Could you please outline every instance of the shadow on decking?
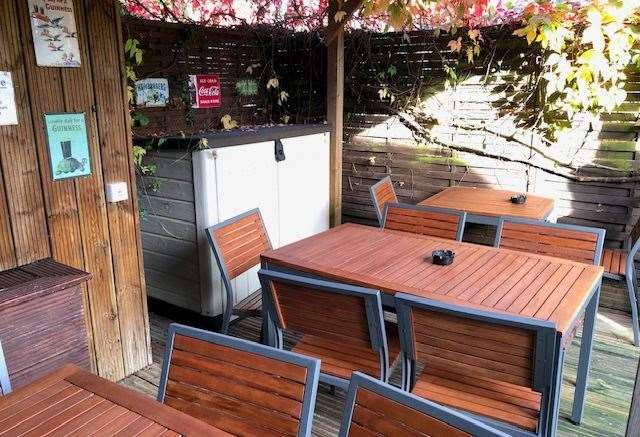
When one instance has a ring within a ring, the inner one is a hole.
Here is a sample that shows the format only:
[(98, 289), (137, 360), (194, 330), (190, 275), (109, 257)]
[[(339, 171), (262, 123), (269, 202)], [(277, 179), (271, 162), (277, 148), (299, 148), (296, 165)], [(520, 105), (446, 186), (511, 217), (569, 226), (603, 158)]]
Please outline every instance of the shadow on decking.
[[(566, 419), (570, 413), (577, 366), (580, 337), (576, 336), (567, 356), (562, 393), (561, 415), (558, 436), (624, 436), (640, 349), (633, 347), (631, 341), (630, 318), (625, 314), (607, 310), (599, 312), (584, 419), (582, 426), (576, 427)], [(171, 320), (151, 312), (150, 318), (153, 358), (154, 363), (146, 368), (123, 380), (122, 384), (153, 397), (156, 397), (164, 348), (167, 327)], [(335, 395), (330, 394), (326, 385), (319, 390), (316, 407), (313, 432), (313, 436), (337, 436), (344, 399), (344, 392), (338, 389)], [(260, 333), (260, 319), (250, 318), (235, 324), (232, 329), (233, 335), (257, 341)]]

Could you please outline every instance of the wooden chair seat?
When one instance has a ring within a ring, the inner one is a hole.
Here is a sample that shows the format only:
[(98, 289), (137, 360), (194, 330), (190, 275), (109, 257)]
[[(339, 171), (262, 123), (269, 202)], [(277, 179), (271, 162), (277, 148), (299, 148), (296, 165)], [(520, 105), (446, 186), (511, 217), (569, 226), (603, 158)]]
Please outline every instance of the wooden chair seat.
[(479, 379), (468, 376), (457, 375), (455, 380), (449, 379), (444, 371), (437, 376), (431, 371), (419, 375), (412, 393), (421, 397), (447, 406), (512, 424), (527, 430), (535, 431), (539, 420), (540, 412), (541, 394), (527, 388), (504, 382), (486, 379)]
[[(371, 349), (370, 345), (363, 341), (349, 336), (335, 335), (334, 338), (321, 337), (305, 333), (291, 350), (297, 353), (321, 359), (321, 372), (349, 380), (353, 371), (358, 371), (377, 378), (380, 376), (380, 360), (377, 352)], [(385, 324), (389, 354), (391, 364), (396, 360), (400, 352), (400, 346), (397, 325), (387, 322)]]
[(625, 276), (626, 270), (626, 265), (628, 253), (627, 251), (619, 249), (604, 249), (601, 264), (605, 270), (605, 272), (609, 274), (617, 277), (621, 277)]
[(245, 298), (239, 302), (234, 306), (234, 313), (241, 313), (248, 316), (253, 315), (258, 316), (261, 314), (262, 300), (262, 293), (261, 288)]

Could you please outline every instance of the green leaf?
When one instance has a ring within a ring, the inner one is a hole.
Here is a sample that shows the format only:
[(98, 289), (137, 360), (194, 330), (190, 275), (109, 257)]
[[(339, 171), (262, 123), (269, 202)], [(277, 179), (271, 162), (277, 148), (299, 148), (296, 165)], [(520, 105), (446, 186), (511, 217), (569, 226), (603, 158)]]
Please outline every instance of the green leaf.
[(387, 68), (387, 73), (390, 77), (394, 77), (397, 73), (397, 68), (393, 65), (392, 65)]

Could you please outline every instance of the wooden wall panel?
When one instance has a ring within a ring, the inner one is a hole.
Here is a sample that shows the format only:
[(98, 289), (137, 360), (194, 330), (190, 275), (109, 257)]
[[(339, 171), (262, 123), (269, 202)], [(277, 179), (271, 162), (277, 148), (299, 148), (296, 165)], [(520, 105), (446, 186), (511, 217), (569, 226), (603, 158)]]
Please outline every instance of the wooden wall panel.
[[(122, 79), (122, 71), (113, 67), (113, 59), (118, 59), (123, 66), (125, 61), (121, 57), (122, 39), (92, 38), (91, 62), (93, 67), (98, 127), (100, 134), (102, 149), (109, 149), (109, 153), (103, 156), (104, 182), (128, 181), (129, 185), (129, 200), (107, 206), (111, 233), (118, 233), (121, 237), (112, 241), (112, 251), (116, 281), (116, 290), (124, 358), (125, 373), (131, 373), (147, 363), (150, 353), (146, 312), (146, 297), (140, 267), (137, 263), (141, 256), (137, 221), (138, 217), (136, 201), (135, 179), (132, 173), (133, 164), (131, 161), (128, 117), (120, 110), (128, 104), (125, 100), (126, 88)], [(88, 8), (88, 34), (92, 36), (111, 34), (118, 34), (119, 16), (115, 8), (97, 7), (95, 2)]]
[(0, 270), (10, 269), (16, 265), (15, 252), (11, 232), (10, 217), (7, 205), (4, 182), (2, 171), (2, 167), (0, 165)]
[[(30, 119), (31, 115), (28, 105), (27, 87), (24, 69), (20, 62), (20, 51), (17, 45), (20, 40), (18, 23), (15, 16), (11, 13), (11, 2), (3, 2), (0, 6), (0, 41), (6, 41), (11, 43), (0, 45), (0, 70), (11, 71), (14, 84), (15, 99), (20, 123), (16, 126), (0, 126), (0, 160), (4, 182), (4, 188), (0, 202), (1, 225), (3, 231), (0, 244), (0, 270), (9, 268), (19, 264), (25, 264), (50, 255), (50, 250), (42, 194), (39, 189), (38, 166)], [(7, 221), (11, 216), (11, 227)]]
[[(90, 343), (94, 357), (93, 366), (101, 376), (117, 380), (149, 364), (151, 359), (146, 302), (139, 249), (136, 194), (131, 188), (133, 178), (131, 161), (128, 116), (122, 72), (122, 42), (117, 2), (110, 0), (91, 2), (73, 0), (81, 53), (81, 68), (44, 68), (36, 65), (27, 2), (20, 0), (4, 0), (0, 6), (0, 69), (13, 71), (21, 124), (16, 128), (0, 130), (0, 232), (0, 270), (30, 261), (51, 256), (62, 263), (88, 271), (93, 277), (83, 289)], [(56, 182), (52, 181), (42, 115), (49, 112), (85, 112), (92, 164), (92, 176)], [(121, 182), (129, 183), (130, 201), (107, 205), (105, 198), (105, 182)]]
[(125, 376), (123, 359), (111, 360), (110, 357), (122, 357), (123, 353), (120, 332), (118, 307), (115, 291), (115, 283), (105, 197), (103, 184), (102, 163), (98, 138), (97, 124), (92, 82), (92, 72), (89, 66), (89, 44), (84, 7), (84, 2), (75, 0), (75, 7), (78, 24), (79, 42), (84, 68), (72, 68), (62, 69), (62, 83), (65, 94), (65, 106), (67, 112), (85, 112), (91, 154), (92, 172), (91, 176), (75, 179), (80, 217), (80, 228), (85, 260), (84, 269), (92, 273), (91, 291), (89, 298), (92, 314), (93, 331), (102, 333), (94, 340), (99, 373), (111, 379), (119, 379)]

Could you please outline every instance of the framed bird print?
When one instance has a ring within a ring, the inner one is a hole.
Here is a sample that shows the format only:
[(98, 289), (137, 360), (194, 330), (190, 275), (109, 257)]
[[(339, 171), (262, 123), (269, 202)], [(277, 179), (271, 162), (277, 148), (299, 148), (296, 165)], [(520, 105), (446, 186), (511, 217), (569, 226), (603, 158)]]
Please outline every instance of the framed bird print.
[(51, 176), (54, 181), (91, 175), (92, 171), (91, 158), (86, 126), (85, 113), (53, 113), (44, 115), (45, 134), (50, 164)]
[(37, 65), (47, 67), (80, 67), (81, 63), (77, 29), (75, 20), (73, 0), (28, 0), (29, 10)]

